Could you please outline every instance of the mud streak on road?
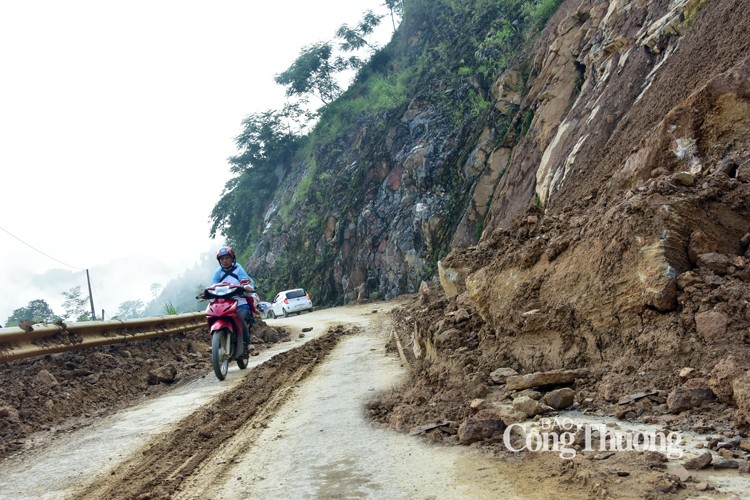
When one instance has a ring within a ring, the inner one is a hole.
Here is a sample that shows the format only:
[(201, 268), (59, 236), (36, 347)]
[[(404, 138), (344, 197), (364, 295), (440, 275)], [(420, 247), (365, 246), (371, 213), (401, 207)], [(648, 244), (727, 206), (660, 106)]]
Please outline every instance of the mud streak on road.
[(281, 353), (251, 371), (244, 384), (218, 398), (211, 406), (202, 408), (177, 424), (174, 431), (157, 436), (139, 455), (131, 457), (116, 471), (79, 491), (74, 498), (81, 499), (148, 499), (171, 498), (188, 484), (194, 487), (199, 481), (192, 480), (205, 468), (209, 468), (214, 479), (226, 472), (235, 460), (252, 442), (255, 435), (265, 426), (264, 422), (273, 415), (283, 402), (290, 389), (304, 379), (335, 347), (344, 331), (340, 327), (297, 348)]

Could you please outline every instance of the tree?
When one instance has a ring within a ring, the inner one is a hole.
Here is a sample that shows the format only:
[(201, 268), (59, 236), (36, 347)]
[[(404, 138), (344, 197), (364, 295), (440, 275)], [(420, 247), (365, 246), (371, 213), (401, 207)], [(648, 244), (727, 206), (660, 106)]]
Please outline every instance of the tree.
[(75, 318), (75, 321), (91, 321), (91, 314), (88, 310), (89, 298), (86, 296), (82, 296), (80, 286), (76, 286), (66, 292), (62, 292), (62, 294), (66, 299), (63, 305), (64, 311), (64, 319)]
[(247, 248), (262, 228), (264, 214), (277, 186), (278, 178), (275, 172), (279, 166), (281, 172), (290, 165), (299, 144), (299, 138), (291, 129), (288, 121), (299, 119), (299, 110), (293, 106), (287, 106), (281, 111), (270, 110), (249, 115), (243, 121), (244, 129), (235, 140), (239, 153), (229, 158), (231, 172), (238, 175), (227, 182), (220, 198), (211, 213), (212, 224), (209, 235), (214, 238), (219, 232), (225, 235), (232, 244), (241, 248)]
[(163, 285), (162, 285), (158, 283), (155, 283), (151, 284), (150, 289), (152, 294), (152, 298), (156, 298), (159, 294), (163, 288)]
[(116, 314), (116, 318), (121, 319), (128, 319), (142, 317), (145, 309), (145, 303), (141, 300), (129, 300), (120, 304), (120, 305)]
[(402, 18), (403, 14), (403, 0), (385, 0), (383, 5), (387, 7), (389, 10), (394, 32), (395, 32), (396, 28), (396, 17)]
[(333, 48), (330, 42), (319, 42), (303, 48), (298, 57), (287, 70), (275, 76), (274, 81), (278, 84), (286, 87), (286, 97), (299, 97), (303, 102), (307, 102), (307, 96), (312, 95), (321, 100), (324, 105), (328, 104), (341, 94), (341, 89), (333, 76), (344, 68), (340, 67), (333, 56)]
[(298, 106), (288, 105), (282, 111), (268, 110), (264, 112), (250, 114), (242, 121), (243, 131), (234, 139), (240, 154), (229, 158), (232, 173), (240, 174), (252, 168), (265, 170), (271, 172), (279, 165), (289, 161), (294, 151), (293, 149), (297, 136), (293, 133), (290, 121), (300, 123), (304, 113)]
[(355, 51), (367, 46), (373, 53), (380, 49), (378, 46), (371, 45), (366, 38), (373, 33), (375, 27), (379, 26), (382, 17), (374, 14), (371, 10), (366, 10), (362, 19), (357, 26), (352, 28), (346, 24), (341, 25), (336, 32), (336, 38), (342, 40), (338, 47), (343, 51), (348, 52)]
[(61, 320), (52, 310), (46, 301), (41, 299), (37, 299), (29, 302), (27, 306), (15, 309), (6, 321), (6, 327), (17, 326), (23, 321), (29, 321), (35, 323), (49, 323)]

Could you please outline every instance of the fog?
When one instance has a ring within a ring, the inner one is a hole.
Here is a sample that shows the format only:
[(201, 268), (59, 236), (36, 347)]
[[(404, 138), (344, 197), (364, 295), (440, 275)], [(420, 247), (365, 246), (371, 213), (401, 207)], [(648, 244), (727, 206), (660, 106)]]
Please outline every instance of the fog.
[[(175, 291), (182, 282), (192, 295), (196, 286), (208, 281), (215, 269), (216, 263), (207, 247), (207, 253), (196, 255), (192, 265), (186, 266), (182, 263), (153, 256), (141, 255), (118, 258), (105, 265), (93, 266), (89, 271), (96, 318), (100, 320), (103, 309), (107, 320), (115, 316), (120, 305), (124, 302), (132, 300), (142, 300), (145, 305), (158, 298), (152, 292), (152, 284), (160, 284), (163, 291), (171, 291), (171, 295), (164, 299), (176, 304)], [(27, 306), (30, 301), (38, 299), (45, 300), (56, 314), (63, 315), (62, 305), (65, 299), (62, 293), (81, 286), (82, 296), (88, 297), (86, 270), (77, 271), (54, 269), (39, 273), (30, 273), (21, 266), (5, 272), (0, 290), (0, 322), (3, 326), (15, 309)], [(164, 314), (164, 309), (160, 308), (157, 314)]]

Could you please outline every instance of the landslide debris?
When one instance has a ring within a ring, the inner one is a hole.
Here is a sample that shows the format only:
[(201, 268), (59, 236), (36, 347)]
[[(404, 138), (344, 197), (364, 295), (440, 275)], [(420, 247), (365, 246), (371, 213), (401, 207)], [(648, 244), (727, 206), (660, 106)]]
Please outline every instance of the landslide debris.
[[(56, 433), (73, 430), (93, 418), (162, 394), (171, 388), (211, 373), (210, 338), (205, 328), (140, 342), (126, 343), (55, 354), (0, 364), (0, 460), (28, 445), (27, 439), (36, 432), (50, 437)], [(254, 349), (259, 352), (278, 342), (289, 340), (290, 334), (282, 328), (271, 327), (259, 320), (252, 332)]]

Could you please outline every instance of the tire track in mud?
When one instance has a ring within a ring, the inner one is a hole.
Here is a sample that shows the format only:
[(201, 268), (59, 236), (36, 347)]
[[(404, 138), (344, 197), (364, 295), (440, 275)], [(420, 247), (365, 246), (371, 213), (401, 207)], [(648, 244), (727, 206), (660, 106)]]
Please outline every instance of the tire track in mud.
[[(279, 354), (252, 370), (244, 383), (213, 401), (210, 407), (203, 407), (178, 423), (173, 431), (157, 436), (138, 454), (134, 455), (108, 476), (99, 478), (76, 493), (74, 499), (146, 499), (173, 498), (182, 490), (192, 499), (197, 491), (211, 486), (207, 484), (202, 486), (203, 479), (211, 481), (227, 473), (232, 464), (252, 443), (265, 425), (265, 421), (277, 411), (293, 387), (308, 376), (311, 372), (334, 348), (343, 334), (353, 332), (340, 326), (334, 330), (297, 348)], [(212, 474), (202, 473), (206, 469)]]

